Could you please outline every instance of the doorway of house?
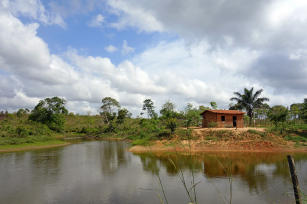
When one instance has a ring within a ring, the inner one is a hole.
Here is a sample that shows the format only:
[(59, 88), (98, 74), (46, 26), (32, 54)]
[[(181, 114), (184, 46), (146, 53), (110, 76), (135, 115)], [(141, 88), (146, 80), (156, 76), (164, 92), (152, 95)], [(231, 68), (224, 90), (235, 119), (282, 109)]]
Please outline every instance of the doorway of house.
[(237, 116), (233, 116), (233, 127), (237, 127)]

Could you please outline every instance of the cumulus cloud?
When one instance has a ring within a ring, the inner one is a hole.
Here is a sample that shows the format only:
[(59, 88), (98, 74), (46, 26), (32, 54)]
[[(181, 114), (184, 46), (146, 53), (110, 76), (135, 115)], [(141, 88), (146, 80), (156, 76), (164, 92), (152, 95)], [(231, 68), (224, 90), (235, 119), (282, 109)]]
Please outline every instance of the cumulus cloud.
[[(122, 105), (127, 107), (136, 114), (140, 112), (143, 99), (152, 98), (158, 108), (167, 100), (175, 102), (179, 110), (188, 102), (207, 105), (211, 101), (216, 101), (220, 107), (226, 108), (233, 91), (239, 91), (246, 87), (264, 88), (266, 96), (271, 98), (272, 103), (283, 103), (288, 104), (301, 101), (306, 96), (306, 44), (304, 27), (305, 21), (304, 5), (279, 13), (271, 13), (272, 9), (279, 5), (277, 1), (257, 1), (247, 4), (239, 0), (230, 4), (228, 1), (195, 1), (187, 3), (187, 1), (133, 1), (109, 0), (107, 4), (115, 10), (111, 11), (118, 16), (118, 20), (111, 25), (123, 29), (128, 26), (136, 27), (140, 30), (148, 32), (170, 32), (177, 33), (183, 37), (170, 41), (163, 41), (146, 48), (143, 52), (134, 54), (132, 58), (115, 65), (110, 59), (102, 56), (89, 56), (79, 54), (77, 50), (70, 50), (62, 56), (51, 53), (46, 42), (37, 35), (38, 23), (23, 24), (18, 18), (20, 14), (12, 12), (7, 9), (0, 10), (0, 65), (0, 109), (16, 110), (21, 107), (33, 107), (39, 99), (52, 96), (64, 97), (68, 101), (67, 105), (70, 111), (82, 113), (96, 113), (103, 97), (110, 96), (119, 100)], [(123, 55), (127, 55), (135, 51), (124, 39), (121, 51)], [(117, 49), (111, 45), (105, 48), (108, 52), (113, 52)], [(2, 7), (7, 6), (8, 1), (2, 1)], [(285, 8), (289, 6), (286, 1), (282, 1)]]
[(90, 27), (100, 27), (104, 21), (104, 17), (100, 14), (99, 14), (94, 17), (92, 19), (88, 24)]
[(116, 47), (112, 45), (109, 45), (104, 48), (107, 52), (112, 53), (117, 51), (117, 48)]
[[(194, 1), (176, 0), (171, 0), (167, 1), (161, 0), (154, 1), (144, 0), (140, 1), (134, 0), (108, 0), (108, 5), (117, 12), (113, 12), (118, 16), (118, 20), (113, 23), (122, 29), (129, 27), (133, 27), (139, 30), (149, 32), (166, 32), (175, 34), (181, 36), (185, 40), (187, 44), (206, 41), (211, 50), (215, 55), (214, 59), (220, 66), (225, 68), (230, 71), (236, 71), (238, 75), (243, 75), (259, 81), (267, 86), (272, 87), (277, 90), (284, 87), (287, 91), (294, 91), (302, 94), (304, 89), (306, 89), (306, 84), (303, 78), (307, 78), (306, 71), (306, 62), (304, 58), (304, 52), (307, 48), (307, 30), (305, 29), (307, 25), (307, 5), (306, 1), (296, 0), (290, 2), (286, 0), (264, 0), (248, 2), (241, 0), (232, 1), (216, 0), (198, 0)], [(246, 60), (248, 63), (251, 57), (256, 60), (248, 68), (246, 65)], [(246, 56), (240, 61), (236, 61), (237, 54)], [(148, 24), (155, 26), (148, 27)], [(224, 49), (224, 53), (219, 51)], [(155, 64), (160, 62), (151, 62)], [(292, 71), (296, 74), (289, 73)], [(151, 24), (148, 22), (155, 22)]]

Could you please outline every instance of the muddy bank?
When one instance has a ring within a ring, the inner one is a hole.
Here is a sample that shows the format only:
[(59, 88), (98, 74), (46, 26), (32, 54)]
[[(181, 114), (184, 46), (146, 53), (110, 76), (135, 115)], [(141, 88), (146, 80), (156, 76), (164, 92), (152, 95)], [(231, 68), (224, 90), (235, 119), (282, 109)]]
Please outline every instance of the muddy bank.
[(293, 141), (288, 141), (282, 136), (267, 132), (262, 128), (242, 128), (238, 129), (206, 128), (193, 129), (190, 139), (178, 136), (171, 139), (165, 139), (151, 142), (149, 146), (134, 146), (129, 149), (129, 151), (137, 153), (150, 152), (307, 152), (307, 146), (304, 142), (300, 145)]
[(262, 148), (247, 148), (240, 146), (225, 147), (215, 146), (200, 145), (196, 147), (191, 147), (179, 145), (171, 145), (173, 146), (165, 145), (158, 145), (154, 144), (156, 145), (144, 146), (134, 146), (129, 149), (130, 152), (137, 153), (141, 153), (152, 152), (156, 153), (163, 152), (178, 152), (187, 153), (192, 152), (190, 153), (211, 152), (264, 152), (262, 153), (269, 152), (306, 152), (307, 154), (307, 148), (305, 147), (293, 148), (284, 147)]

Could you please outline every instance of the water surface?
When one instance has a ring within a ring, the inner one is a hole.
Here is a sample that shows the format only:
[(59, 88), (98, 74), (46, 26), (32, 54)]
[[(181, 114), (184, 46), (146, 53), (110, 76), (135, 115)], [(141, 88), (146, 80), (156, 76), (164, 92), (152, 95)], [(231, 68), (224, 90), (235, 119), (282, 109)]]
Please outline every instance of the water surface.
[[(1, 183), (0, 194), (0, 203), (108, 203), (123, 203), (127, 204), (146, 203), (159, 203), (163, 197), (162, 188), (159, 182), (159, 177), (169, 203), (188, 203), (189, 200), (180, 177), (181, 173), (189, 187), (193, 178), (196, 184), (196, 198), (199, 203), (244, 203), (293, 203), (292, 184), (290, 178), (285, 154), (228, 153), (212, 154), (202, 154), (195, 156), (185, 156), (177, 154), (163, 154), (159, 155), (145, 154), (135, 154), (127, 152), (128, 144), (124, 142), (102, 141), (94, 141), (75, 144), (69, 146), (50, 149), (12, 153), (0, 153), (0, 179)], [(307, 154), (298, 154), (294, 156), (300, 185), (303, 190), (307, 188)]]

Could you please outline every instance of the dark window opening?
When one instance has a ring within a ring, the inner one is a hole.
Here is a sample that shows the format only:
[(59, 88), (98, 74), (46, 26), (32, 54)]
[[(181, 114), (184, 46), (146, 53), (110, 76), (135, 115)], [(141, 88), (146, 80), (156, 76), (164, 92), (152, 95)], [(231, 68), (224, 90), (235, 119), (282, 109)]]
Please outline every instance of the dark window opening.
[(225, 116), (221, 116), (221, 121), (225, 121)]

